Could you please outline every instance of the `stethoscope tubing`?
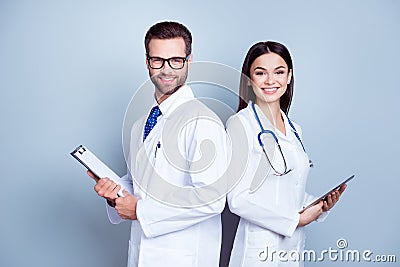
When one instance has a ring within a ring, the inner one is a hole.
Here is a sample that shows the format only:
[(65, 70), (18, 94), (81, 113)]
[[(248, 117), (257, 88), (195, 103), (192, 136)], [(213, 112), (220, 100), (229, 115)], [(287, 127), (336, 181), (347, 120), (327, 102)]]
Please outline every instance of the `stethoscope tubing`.
[[(253, 113), (261, 131), (258, 133), (257, 137), (259, 144), (261, 147), (267, 159), (269, 164), (274, 171), (276, 175), (281, 176), (286, 174), (293, 170), (291, 169), (287, 170), (287, 164), (277, 137), (275, 133), (271, 130), (268, 130), (264, 128), (258, 115), (255, 106), (254, 102), (251, 102)], [(282, 157), (284, 165), (284, 171), (283, 173), (276, 170), (272, 164), (265, 150), (263, 140), (262, 142), (261, 136), (264, 134), (270, 134), (274, 139), (276, 143)], [(296, 137), (300, 143), (305, 153), (306, 153), (306, 151), (302, 141), (293, 124), (289, 118), (287, 117), (289, 125), (290, 125), (293, 130)], [(311, 160), (309, 160), (310, 166), (311, 168), (313, 165), (311, 161)]]

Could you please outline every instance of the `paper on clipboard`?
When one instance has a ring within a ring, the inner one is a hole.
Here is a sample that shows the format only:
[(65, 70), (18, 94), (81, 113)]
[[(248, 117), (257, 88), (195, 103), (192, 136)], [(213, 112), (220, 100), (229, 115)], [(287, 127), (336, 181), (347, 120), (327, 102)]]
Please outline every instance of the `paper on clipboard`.
[(73, 151), (70, 154), (90, 171), (98, 177), (101, 178), (107, 177), (111, 180), (117, 184), (121, 185), (121, 188), (118, 193), (118, 196), (124, 196), (122, 192), (124, 188), (121, 184), (120, 177), (105, 164), (92, 153), (89, 149), (82, 145), (80, 145)]

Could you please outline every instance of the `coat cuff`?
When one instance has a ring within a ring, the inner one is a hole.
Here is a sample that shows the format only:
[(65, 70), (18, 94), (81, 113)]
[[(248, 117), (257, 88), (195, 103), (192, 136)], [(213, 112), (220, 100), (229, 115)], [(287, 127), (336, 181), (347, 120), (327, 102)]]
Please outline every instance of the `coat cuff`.
[(316, 220), (316, 222), (321, 222), (325, 221), (330, 212), (331, 211), (326, 211), (322, 213)]
[(124, 221), (119, 215), (115, 208), (111, 207), (110, 205), (106, 203), (105, 205), (106, 205), (107, 214), (110, 222), (113, 224), (118, 224)]
[(142, 207), (143, 201), (142, 199), (139, 199), (137, 203), (136, 209), (136, 213), (137, 219), (141, 227), (143, 232), (146, 237), (152, 236), (153, 232), (151, 231), (149, 226), (147, 222), (146, 224), (146, 218), (143, 211)]

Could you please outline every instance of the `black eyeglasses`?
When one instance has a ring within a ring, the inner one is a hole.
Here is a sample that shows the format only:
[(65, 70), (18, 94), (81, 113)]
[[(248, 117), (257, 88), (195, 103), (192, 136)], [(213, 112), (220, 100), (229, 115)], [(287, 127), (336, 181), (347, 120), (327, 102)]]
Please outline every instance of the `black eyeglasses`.
[(189, 59), (190, 55), (187, 55), (187, 57), (173, 57), (166, 59), (159, 57), (152, 57), (148, 56), (147, 59), (149, 63), (150, 68), (155, 69), (160, 69), (164, 66), (165, 62), (168, 62), (168, 64), (171, 68), (176, 70), (181, 69), (184, 67), (186, 61)]

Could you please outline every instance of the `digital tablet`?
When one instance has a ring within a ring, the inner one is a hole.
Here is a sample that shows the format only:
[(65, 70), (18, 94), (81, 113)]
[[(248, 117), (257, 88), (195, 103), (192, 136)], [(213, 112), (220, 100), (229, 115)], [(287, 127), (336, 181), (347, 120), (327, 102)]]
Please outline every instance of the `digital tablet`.
[(323, 195), (317, 198), (309, 204), (308, 204), (298, 213), (301, 213), (308, 208), (318, 203), (322, 200), (326, 200), (324, 199), (332, 192), (339, 189), (342, 185), (347, 183), (355, 177), (355, 175), (352, 175), (346, 179), (338, 185), (333, 188)]
[(124, 188), (120, 182), (120, 177), (105, 164), (95, 155), (87, 148), (82, 145), (80, 145), (70, 153), (70, 154), (84, 166), (95, 175), (100, 178), (108, 177), (111, 180), (117, 184), (121, 185), (121, 189), (118, 193), (118, 196), (123, 196), (122, 192)]

